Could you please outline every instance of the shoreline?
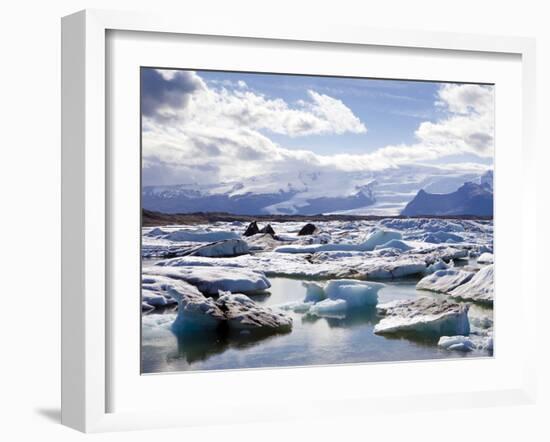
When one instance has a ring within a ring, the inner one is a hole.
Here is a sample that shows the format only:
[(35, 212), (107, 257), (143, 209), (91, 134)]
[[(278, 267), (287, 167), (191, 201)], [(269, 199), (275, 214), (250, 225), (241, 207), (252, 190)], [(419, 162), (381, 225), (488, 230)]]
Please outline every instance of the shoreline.
[(193, 225), (217, 222), (231, 222), (235, 221), (242, 222), (262, 221), (263, 222), (296, 222), (345, 221), (375, 221), (385, 219), (420, 219), (425, 218), (436, 219), (477, 220), (492, 221), (494, 216), (458, 215), (421, 215), (415, 216), (393, 215), (337, 215), (339, 214), (327, 215), (320, 214), (314, 215), (271, 215), (267, 214), (257, 215), (247, 215), (233, 214), (225, 212), (206, 212), (184, 213), (166, 213), (151, 211), (142, 208), (142, 227), (149, 227), (175, 225)]

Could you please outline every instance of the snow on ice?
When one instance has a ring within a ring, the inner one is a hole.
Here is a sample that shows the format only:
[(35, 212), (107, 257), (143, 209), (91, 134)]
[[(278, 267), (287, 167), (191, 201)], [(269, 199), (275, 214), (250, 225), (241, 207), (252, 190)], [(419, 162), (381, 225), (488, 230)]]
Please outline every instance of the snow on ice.
[(219, 291), (228, 291), (241, 293), (252, 294), (265, 291), (272, 285), (263, 273), (242, 268), (214, 267), (210, 267), (194, 266), (196, 267), (151, 266), (143, 269), (144, 275), (162, 275), (173, 279), (186, 281), (196, 287), (202, 293), (206, 295), (217, 295)]
[(439, 270), (425, 277), (417, 283), (417, 289), (429, 290), (444, 293), (448, 293), (459, 286), (469, 281), (474, 275), (474, 273), (451, 268), (449, 269)]
[(493, 304), (494, 288), (494, 263), (481, 269), (466, 283), (457, 287), (449, 293), (452, 297), (465, 301), (472, 301)]
[(375, 334), (403, 334), (410, 333), (440, 336), (457, 335), (468, 335), (470, 330), (468, 315), (469, 304), (461, 304), (447, 300), (433, 299), (428, 297), (394, 302), (378, 307), (380, 314), (385, 317), (374, 327)]

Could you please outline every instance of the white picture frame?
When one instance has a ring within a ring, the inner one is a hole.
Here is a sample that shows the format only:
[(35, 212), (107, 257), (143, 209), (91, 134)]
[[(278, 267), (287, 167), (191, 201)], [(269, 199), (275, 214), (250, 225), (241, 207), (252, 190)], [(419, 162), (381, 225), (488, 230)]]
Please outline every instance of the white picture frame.
[[(408, 31), (394, 31), (319, 25), (297, 28), (261, 23), (219, 23), (196, 20), (187, 22), (178, 17), (156, 16), (150, 14), (87, 10), (63, 18), (62, 25), (62, 358), (62, 424), (87, 432), (207, 424), (211, 417), (203, 415), (199, 406), (196, 413), (161, 408), (151, 411), (111, 411), (108, 397), (113, 386), (108, 375), (112, 357), (108, 336), (112, 319), (108, 301), (111, 229), (109, 162), (106, 122), (109, 117), (106, 74), (108, 52), (106, 43), (107, 33), (113, 31), (155, 32), (164, 35), (195, 35), (283, 41), (287, 44), (302, 42), (392, 48), (507, 54), (521, 57), (521, 148), (518, 152), (522, 159), (523, 185), (520, 191), (522, 203), (520, 234), (534, 230), (536, 198), (534, 179), (529, 172), (533, 166), (535, 149), (534, 121), (535, 95), (535, 44), (533, 39)], [(487, 390), (462, 388), (461, 392), (448, 393), (433, 391), (423, 395), (377, 396), (376, 402), (369, 396), (340, 397), (334, 392), (323, 401), (312, 399), (310, 410), (303, 410), (303, 404), (255, 411), (246, 416), (225, 416), (226, 422), (274, 419), (322, 414), (328, 401), (337, 401), (339, 414), (364, 414), (376, 410), (399, 411), (412, 407), (426, 409), (468, 407), (475, 401), (477, 405), (494, 405), (506, 403), (528, 403), (534, 401), (536, 364), (534, 346), (535, 324), (524, 322), (525, 351), (520, 356), (521, 372), (507, 385)], [(521, 278), (521, 296), (517, 303), (523, 307), (536, 303), (536, 279)], [(534, 256), (534, 244), (523, 242), (520, 252), (522, 267), (526, 267), (527, 256)], [(226, 374), (228, 382), (237, 382), (243, 377), (241, 373)], [(366, 368), (356, 365), (355, 373)], [(264, 372), (262, 382), (271, 374)], [(324, 370), (324, 377), (334, 373)], [(224, 382), (218, 373), (218, 382)]]

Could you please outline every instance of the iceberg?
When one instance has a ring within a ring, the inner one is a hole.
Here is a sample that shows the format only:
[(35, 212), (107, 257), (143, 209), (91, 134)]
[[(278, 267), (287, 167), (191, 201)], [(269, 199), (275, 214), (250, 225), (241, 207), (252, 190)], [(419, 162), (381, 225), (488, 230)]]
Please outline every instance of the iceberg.
[(444, 293), (448, 293), (459, 286), (471, 280), (474, 275), (474, 272), (466, 272), (452, 268), (450, 269), (439, 270), (427, 276), (426, 276), (417, 283), (416, 288), (419, 289), (427, 290)]
[(401, 233), (396, 231), (384, 230), (379, 229), (371, 232), (363, 242), (358, 244), (354, 244), (340, 243), (304, 245), (294, 245), (277, 247), (274, 252), (283, 253), (312, 253), (338, 251), (370, 251), (374, 250), (376, 246), (385, 244), (392, 240), (398, 240), (402, 239)]
[(464, 242), (464, 237), (452, 233), (439, 231), (440, 232), (429, 233), (423, 237), (424, 242), (431, 243), (447, 243)]
[(208, 298), (201, 294), (200, 296), (190, 296), (187, 294), (180, 299), (178, 306), (178, 313), (176, 318), (172, 325), (172, 330), (177, 333), (196, 332), (210, 332), (217, 331), (222, 323), (226, 320), (224, 311), (217, 304), (213, 298)]
[(241, 237), (236, 232), (230, 231), (217, 231), (195, 230), (181, 229), (173, 231), (165, 231), (159, 228), (154, 228), (145, 235), (152, 237), (163, 239), (176, 242), (213, 242), (231, 239), (237, 239)]
[(460, 300), (493, 304), (494, 288), (494, 263), (481, 269), (466, 283), (461, 285), (449, 292), (449, 295)]
[(207, 297), (194, 286), (185, 281), (162, 275), (147, 275), (142, 282), (142, 290), (152, 292), (167, 293), (178, 302), (178, 313), (170, 328), (178, 335), (197, 332), (206, 333), (212, 332), (221, 333), (229, 331), (239, 333), (244, 332), (275, 333), (291, 331), (292, 319), (283, 313), (261, 306), (244, 294), (225, 291), (219, 291), (217, 300), (211, 297)]
[(292, 311), (296, 313), (307, 313), (310, 309), (313, 304), (313, 302), (309, 302), (293, 301), (295, 302), (291, 302), (279, 305), (276, 307), (278, 308), (285, 311)]
[(392, 248), (397, 249), (403, 252), (407, 251), (412, 249), (413, 248), (401, 240), (393, 239), (384, 244), (375, 246), (375, 250), (385, 249), (388, 248)]
[(378, 302), (378, 293), (381, 288), (385, 287), (385, 285), (381, 283), (366, 281), (361, 281), (346, 279), (341, 279), (339, 280), (331, 280), (325, 285), (324, 290), (326, 295), (329, 300), (344, 300), (346, 303), (348, 308), (357, 308), (371, 306), (376, 306)]
[(216, 296), (220, 290), (249, 294), (253, 294), (266, 291), (271, 285), (269, 281), (262, 272), (237, 267), (207, 266), (196, 266), (192, 267), (174, 266), (153, 266), (144, 268), (143, 272), (145, 276), (154, 275), (165, 276), (174, 279), (184, 281), (194, 286), (203, 294), (209, 296)]
[(283, 313), (270, 308), (261, 306), (244, 294), (227, 292), (220, 291), (216, 304), (223, 312), (230, 332), (235, 332), (240, 333), (244, 332), (283, 333), (291, 331), (292, 327), (292, 319)]
[(210, 257), (232, 257), (250, 253), (250, 251), (247, 243), (240, 239), (229, 239), (201, 246), (191, 251), (189, 255), (193, 256)]
[(451, 259), (448, 265), (445, 261), (444, 261), (440, 259), (426, 268), (426, 273), (433, 273), (439, 270), (443, 270), (454, 267), (454, 263)]
[[(304, 282), (303, 284), (306, 288), (306, 296), (303, 303), (313, 303), (313, 306), (308, 310), (312, 313), (319, 308), (324, 309), (337, 308), (341, 310), (366, 307), (371, 306), (376, 306), (378, 302), (378, 291), (386, 285), (376, 282), (345, 279), (336, 279), (328, 281), (325, 285), (314, 282)], [(345, 301), (345, 304), (340, 302), (336, 303), (326, 301)]]
[(147, 313), (152, 311), (156, 308), (144, 301), (142, 301), (142, 305), (141, 309), (142, 313)]
[(493, 264), (494, 260), (494, 257), (492, 253), (486, 252), (480, 255), (477, 260), (477, 263), (482, 264)]
[(373, 266), (365, 270), (366, 278), (369, 279), (379, 280), (399, 278), (414, 275), (425, 273), (426, 267), (425, 262), (411, 259), (405, 259), (400, 261), (395, 261)]
[(196, 288), (182, 281), (180, 282), (172, 280), (168, 278), (159, 277), (143, 276), (142, 279), (142, 311), (150, 311), (160, 307), (175, 306), (177, 303), (181, 292), (195, 291), (200, 294), (200, 292), (196, 291)]
[(475, 350), (476, 346), (469, 337), (459, 335), (457, 336), (442, 336), (438, 342), (438, 346), (450, 351), (456, 351), (469, 352)]
[(318, 316), (339, 316), (346, 313), (348, 307), (348, 303), (343, 299), (327, 299), (315, 304), (308, 309), (308, 314)]
[(470, 329), (468, 315), (469, 305), (456, 303), (448, 300), (441, 300), (429, 298), (419, 298), (410, 300), (399, 301), (378, 306), (379, 313), (385, 317), (374, 327), (374, 334), (416, 334), (432, 336), (469, 335)]
[(303, 302), (318, 302), (324, 300), (327, 296), (324, 289), (324, 285), (314, 282), (303, 282), (302, 284), (306, 289), (306, 296)]

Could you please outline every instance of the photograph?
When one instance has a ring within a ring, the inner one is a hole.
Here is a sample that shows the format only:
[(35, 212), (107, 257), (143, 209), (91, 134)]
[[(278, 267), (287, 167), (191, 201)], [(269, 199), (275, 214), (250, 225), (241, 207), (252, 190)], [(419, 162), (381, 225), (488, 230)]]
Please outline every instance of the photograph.
[(296, 367), (494, 357), (494, 317), (493, 177), (495, 172), (494, 84), (430, 80), (326, 76), (313, 73), (276, 73), (202, 70), (191, 67), (140, 67), (141, 204), (141, 254), (141, 290), (139, 294), (141, 326), (141, 374)]

